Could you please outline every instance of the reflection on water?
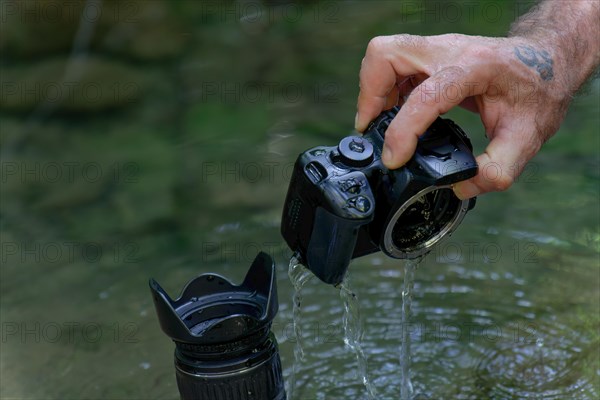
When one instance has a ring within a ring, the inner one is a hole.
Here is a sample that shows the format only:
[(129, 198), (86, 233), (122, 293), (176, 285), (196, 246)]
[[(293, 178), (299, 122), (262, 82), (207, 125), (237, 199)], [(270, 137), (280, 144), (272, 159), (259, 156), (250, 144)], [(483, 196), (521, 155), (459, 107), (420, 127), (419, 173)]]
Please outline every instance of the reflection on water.
[[(451, 32), (503, 36), (519, 7), (512, 1), (495, 2), (503, 10), (492, 24), (473, 2), (452, 2), (452, 8), (464, 6), (460, 20), (431, 22), (437, 13), (405, 13), (394, 1), (282, 3), (253, 3), (265, 12), (254, 18), (243, 18), (243, 2), (229, 2), (234, 10), (199, 1), (105, 1), (85, 59), (70, 64), (81, 2), (51, 2), (46, 10), (29, 1), (33, 9), (6, 7), (0, 38), (2, 95), (0, 99), (0, 146), (3, 154), (0, 187), (0, 237), (1, 398), (178, 399), (173, 369), (172, 344), (158, 327), (146, 282), (152, 275), (171, 293), (202, 272), (217, 272), (240, 282), (259, 249), (271, 253), (277, 259), (280, 308), (274, 327), (288, 380), (296, 364), (294, 396), (306, 400), (366, 399), (364, 383), (356, 377), (356, 356), (344, 347), (343, 308), (338, 291), (314, 279), (302, 286), (302, 332), (304, 360), (295, 364), (294, 289), (285, 275), (290, 255), (279, 233), (280, 215), (293, 162), (307, 147), (335, 144), (353, 128), (360, 63), (370, 37), (396, 33), (433, 34)], [(509, 191), (482, 196), (457, 231), (421, 262), (413, 291), (412, 318), (402, 319), (402, 262), (377, 254), (353, 260), (350, 269), (364, 324), (362, 348), (369, 361), (369, 376), (381, 400), (397, 400), (401, 391), (398, 355), (403, 333), (410, 336), (412, 385), (417, 396), (433, 399), (596, 399), (600, 397), (599, 325), (600, 183), (599, 81), (575, 100), (559, 133), (548, 142)], [(479, 153), (487, 143), (478, 116), (455, 109), (449, 115), (467, 131)], [(30, 118), (41, 103), (56, 100), (42, 119)], [(62, 82), (66, 68), (77, 66), (77, 82)], [(69, 7), (58, 21), (52, 17), (62, 5)]]

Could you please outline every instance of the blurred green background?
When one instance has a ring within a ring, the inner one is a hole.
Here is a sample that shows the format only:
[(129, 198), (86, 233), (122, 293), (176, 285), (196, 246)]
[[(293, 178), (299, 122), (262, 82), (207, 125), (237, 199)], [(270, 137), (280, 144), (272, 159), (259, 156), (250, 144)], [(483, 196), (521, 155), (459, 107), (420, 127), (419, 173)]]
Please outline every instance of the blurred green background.
[[(281, 307), (276, 327), (287, 377), (292, 366), (291, 287), (286, 278), (288, 251), (279, 234), (280, 215), (293, 161), (306, 147), (334, 144), (353, 129), (360, 63), (369, 40), (374, 36), (404, 33), (429, 35), (453, 32), (489, 36), (504, 36), (511, 22), (534, 3), (507, 1), (319, 1), (293, 2), (164, 0), (85, 1), (73, 0), (23, 1), (1, 0), (0, 4), (1, 262), (1, 399), (74, 399), (177, 398), (172, 361), (172, 344), (158, 328), (146, 283), (153, 276), (174, 296), (195, 275), (212, 270), (239, 282), (257, 252), (262, 249), (275, 255), (279, 274)], [(429, 256), (416, 273), (414, 322), (430, 335), (413, 332), (413, 382), (422, 398), (570, 398), (595, 399), (600, 395), (599, 334), (600, 309), (599, 92), (597, 79), (576, 97), (562, 127), (508, 192), (485, 195), (448, 244)], [(354, 261), (351, 269), (365, 318), (365, 344), (370, 369), (382, 399), (399, 399), (398, 332), (402, 262), (375, 255)], [(341, 304), (333, 288), (316, 283), (309, 285), (306, 318), (309, 357), (300, 370), (303, 399), (364, 399), (350, 352), (344, 349), (340, 332)], [(477, 115), (455, 109), (448, 114), (469, 133), (478, 152), (487, 144)], [(472, 324), (482, 329), (471, 335), (454, 335)]]

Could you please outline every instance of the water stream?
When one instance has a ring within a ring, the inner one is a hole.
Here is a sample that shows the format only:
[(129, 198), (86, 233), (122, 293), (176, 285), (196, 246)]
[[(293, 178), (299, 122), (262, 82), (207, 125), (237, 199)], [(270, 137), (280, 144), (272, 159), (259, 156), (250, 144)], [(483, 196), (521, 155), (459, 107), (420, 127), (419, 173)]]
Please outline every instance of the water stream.
[(302, 295), (301, 291), (304, 285), (311, 280), (314, 275), (305, 267), (301, 264), (298, 257), (295, 255), (290, 258), (288, 273), (289, 278), (294, 288), (293, 299), (293, 329), (295, 341), (294, 354), (294, 360), (291, 377), (289, 378), (288, 393), (290, 400), (294, 400), (294, 394), (296, 386), (296, 380), (301, 363), (304, 359), (304, 347), (302, 331), (302, 315), (301, 311), (302, 299)]
[(359, 298), (351, 288), (347, 276), (339, 287), (340, 291), (340, 296), (344, 304), (343, 326), (344, 330), (344, 343), (355, 352), (358, 365), (358, 373), (367, 391), (369, 400), (373, 400), (377, 399), (376, 391), (368, 376), (367, 359), (362, 347), (363, 327), (360, 312)]
[[(362, 346), (362, 341), (364, 332), (361, 317), (359, 299), (357, 295), (352, 289), (348, 277), (338, 286), (344, 307), (343, 321), (344, 337), (344, 342), (356, 355), (359, 376), (366, 389), (369, 400), (377, 400), (377, 392), (369, 377), (368, 370), (368, 361)], [(412, 260), (407, 260), (404, 266), (404, 282), (402, 292), (401, 323), (402, 323), (399, 363), (400, 367), (400, 400), (412, 400), (414, 392), (410, 377), (411, 354), (410, 343), (410, 328), (409, 330), (415, 272), (423, 257)], [(288, 391), (291, 400), (293, 400), (296, 388), (298, 372), (305, 357), (302, 329), (302, 289), (306, 283), (310, 281), (313, 276), (312, 272), (302, 265), (296, 255), (290, 259), (288, 272), (289, 278), (294, 288), (293, 301), (293, 327), (295, 341), (294, 354), (294, 362), (291, 376), (289, 380)]]
[(410, 339), (410, 321), (415, 271), (422, 259), (421, 257), (411, 260), (406, 260), (404, 267), (404, 283), (402, 292), (401, 335), (400, 358), (401, 381), (400, 396), (400, 400), (409, 400), (413, 398), (414, 392), (410, 376), (411, 354)]

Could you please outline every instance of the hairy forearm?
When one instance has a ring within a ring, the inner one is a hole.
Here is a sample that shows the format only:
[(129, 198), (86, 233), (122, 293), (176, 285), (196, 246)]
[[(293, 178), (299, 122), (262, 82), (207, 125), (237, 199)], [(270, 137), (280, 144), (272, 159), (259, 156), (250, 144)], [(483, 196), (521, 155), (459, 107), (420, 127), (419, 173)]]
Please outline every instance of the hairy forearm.
[(544, 0), (512, 25), (509, 36), (526, 38), (539, 44), (539, 48), (516, 48), (515, 53), (526, 65), (536, 68), (543, 80), (552, 81), (563, 89), (566, 95), (571, 96), (577, 91), (594, 72), (600, 63), (600, 3), (596, 0)]

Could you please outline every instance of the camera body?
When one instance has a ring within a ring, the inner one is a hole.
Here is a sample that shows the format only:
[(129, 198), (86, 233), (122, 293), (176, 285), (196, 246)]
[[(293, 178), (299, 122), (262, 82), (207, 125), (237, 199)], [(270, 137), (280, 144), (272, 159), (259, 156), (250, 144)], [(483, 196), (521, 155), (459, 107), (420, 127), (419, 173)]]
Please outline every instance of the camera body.
[(452, 233), (475, 203), (475, 199), (461, 200), (454, 195), (450, 185), (477, 175), (478, 167), (472, 152), (472, 146), (466, 134), (452, 120), (438, 118), (419, 139), (415, 154), (405, 165), (395, 170), (389, 170), (382, 163), (381, 156), (386, 130), (400, 108), (396, 107), (380, 114), (369, 126), (362, 137), (352, 136), (343, 138), (336, 147), (318, 146), (300, 154), (295, 164), (283, 211), (281, 230), (284, 238), (291, 249), (299, 254), (303, 263), (324, 282), (336, 285), (342, 281), (351, 259), (381, 250), (390, 257), (412, 259), (425, 254), (442, 238)]

